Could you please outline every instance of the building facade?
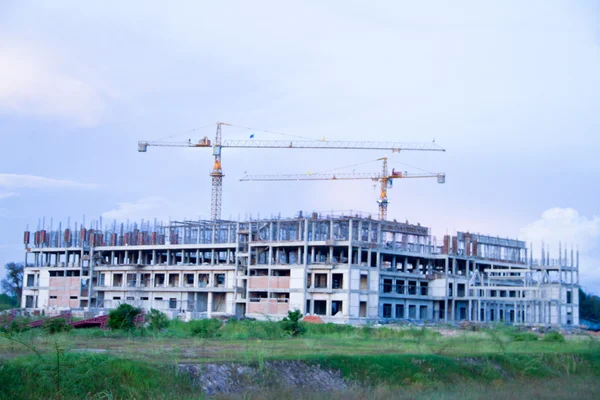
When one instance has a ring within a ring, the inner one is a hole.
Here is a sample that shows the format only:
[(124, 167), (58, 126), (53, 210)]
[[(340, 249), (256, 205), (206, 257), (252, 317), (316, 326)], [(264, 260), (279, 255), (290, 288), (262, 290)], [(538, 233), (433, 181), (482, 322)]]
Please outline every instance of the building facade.
[(146, 309), (155, 308), (175, 317), (191, 319), (225, 315), (263, 319), (280, 319), (296, 308), (307, 314), (320, 315), (325, 322), (358, 324), (388, 322), (404, 319), (437, 322), (473, 321), (483, 322), (504, 321), (517, 324), (540, 325), (579, 325), (578, 288), (578, 253), (560, 249), (558, 258), (552, 260), (543, 249), (540, 261), (534, 261), (524, 242), (462, 232), (437, 241), (426, 227), (392, 221), (379, 221), (359, 214), (325, 216), (300, 213), (296, 218), (235, 221), (184, 221), (162, 225), (146, 223), (114, 226), (105, 229), (80, 227), (25, 233), (26, 261), (22, 307), (57, 312), (66, 308), (101, 311), (126, 303)]

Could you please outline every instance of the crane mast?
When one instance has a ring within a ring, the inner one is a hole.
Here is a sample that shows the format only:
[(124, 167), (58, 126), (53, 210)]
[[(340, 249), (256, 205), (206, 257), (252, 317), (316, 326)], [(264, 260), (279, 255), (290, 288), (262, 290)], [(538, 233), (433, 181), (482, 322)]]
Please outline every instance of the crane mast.
[(388, 201), (387, 194), (388, 179), (387, 161), (387, 157), (383, 158), (382, 174), (380, 180), (380, 197), (378, 201), (379, 207), (379, 220), (386, 220), (387, 216)]
[(229, 125), (218, 121), (214, 145), (213, 146), (213, 152), (214, 160), (213, 169), (210, 175), (212, 180), (211, 193), (211, 218), (213, 221), (217, 221), (221, 219), (222, 196), (222, 188), (224, 175), (222, 170), (221, 157), (222, 125)]
[[(148, 146), (169, 147), (181, 147), (204, 148), (212, 147), (214, 160), (210, 175), (212, 183), (211, 194), (211, 220), (216, 221), (221, 219), (223, 177), (222, 160), (222, 149), (226, 147), (235, 148), (259, 148), (282, 149), (323, 149), (366, 150), (385, 150), (394, 152), (409, 151), (446, 151), (434, 143), (411, 143), (389, 142), (359, 141), (344, 141), (308, 140), (295, 141), (283, 140), (222, 140), (222, 126), (236, 126), (218, 121), (214, 143), (207, 136), (194, 143), (190, 139), (186, 142), (144, 141), (138, 141), (138, 152), (147, 152)], [(386, 175), (387, 167), (384, 166), (384, 176)], [(385, 188), (382, 181), (382, 194)], [(384, 206), (387, 210), (387, 198)]]

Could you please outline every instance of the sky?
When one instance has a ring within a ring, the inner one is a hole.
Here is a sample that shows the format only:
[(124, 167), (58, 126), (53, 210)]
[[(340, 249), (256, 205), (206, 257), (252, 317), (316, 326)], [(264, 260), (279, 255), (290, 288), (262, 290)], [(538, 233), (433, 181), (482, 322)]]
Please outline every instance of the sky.
[(223, 217), (293, 216), (297, 211), (359, 210), (376, 214), (378, 193), (372, 182), (238, 182), (242, 175), (330, 171), (369, 172), (382, 169), (378, 158), (388, 155), (391, 169), (447, 173), (446, 185), (438, 185), (433, 179), (397, 180), (389, 193), (389, 217), (429, 226), (435, 236), (468, 231), (528, 240), (538, 257), (543, 240), (556, 258), (559, 242), (581, 249), (581, 287), (600, 294), (600, 47), (600, 4), (596, 1), (328, 1), (226, 1), (222, 2), (110, 1), (106, 2), (7, 0), (0, 2), (0, 263), (23, 260), (22, 231), (36, 230), (41, 219), (55, 224), (100, 218), (105, 220), (208, 218), (210, 213), (210, 176), (212, 161), (210, 149), (150, 147), (147, 153), (137, 153), (138, 140), (185, 141), (214, 136), (216, 120), (251, 128), (223, 127), (223, 139), (290, 139), (274, 132), (324, 140), (362, 140), (437, 143), (448, 151), (387, 154), (383, 151), (223, 149)]

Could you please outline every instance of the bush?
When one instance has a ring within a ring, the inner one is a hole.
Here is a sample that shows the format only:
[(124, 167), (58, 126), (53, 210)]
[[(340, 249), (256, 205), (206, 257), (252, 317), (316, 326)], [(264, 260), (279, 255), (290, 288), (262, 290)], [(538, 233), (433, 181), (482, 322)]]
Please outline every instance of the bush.
[(168, 328), (170, 322), (166, 314), (155, 309), (150, 309), (150, 312), (147, 314), (146, 319), (149, 324), (150, 329), (157, 331)]
[(235, 340), (244, 340), (251, 339), (272, 340), (280, 339), (288, 335), (283, 330), (281, 322), (271, 321), (237, 320), (230, 319), (219, 331), (219, 336), (224, 339)]
[(521, 333), (516, 333), (512, 335), (512, 337), (513, 341), (522, 342), (533, 341), (537, 341), (539, 337), (535, 334), (530, 332), (523, 332)]
[(565, 342), (565, 339), (563, 335), (558, 332), (554, 331), (551, 331), (543, 336), (543, 341), (550, 342)]
[(220, 328), (222, 324), (221, 320), (213, 319), (204, 319), (202, 320), (198, 320), (190, 321), (189, 323), (191, 326), (191, 332), (193, 336), (197, 336), (203, 338), (212, 338), (216, 337)]
[(282, 327), (284, 331), (293, 337), (299, 336), (305, 332), (305, 327), (300, 324), (300, 320), (303, 316), (299, 309), (294, 311), (288, 311), (288, 316), (284, 318), (281, 322)]
[(141, 308), (136, 308), (128, 304), (121, 304), (118, 308), (110, 311), (109, 313), (108, 324), (110, 328), (114, 330), (118, 329), (127, 330), (131, 330), (135, 328), (135, 319), (137, 315), (141, 313)]
[(43, 328), (45, 332), (52, 335), (53, 334), (71, 331), (73, 327), (68, 324), (65, 318), (55, 318), (47, 320), (43, 324)]

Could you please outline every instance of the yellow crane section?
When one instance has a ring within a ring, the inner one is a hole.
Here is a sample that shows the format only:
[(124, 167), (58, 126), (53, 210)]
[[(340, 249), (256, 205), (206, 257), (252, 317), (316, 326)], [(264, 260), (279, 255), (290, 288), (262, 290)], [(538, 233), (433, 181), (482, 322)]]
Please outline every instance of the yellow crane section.
[(380, 193), (378, 201), (379, 211), (379, 217), (382, 221), (387, 219), (387, 210), (389, 202), (388, 200), (387, 191), (394, 179), (433, 178), (437, 178), (437, 182), (441, 184), (445, 183), (446, 173), (418, 173), (396, 172), (393, 168), (391, 174), (388, 173), (387, 156), (376, 160), (383, 162), (382, 171), (378, 173), (332, 173), (296, 174), (262, 175), (246, 175), (239, 180), (242, 181), (308, 181), (331, 180), (371, 180), (380, 183)]

